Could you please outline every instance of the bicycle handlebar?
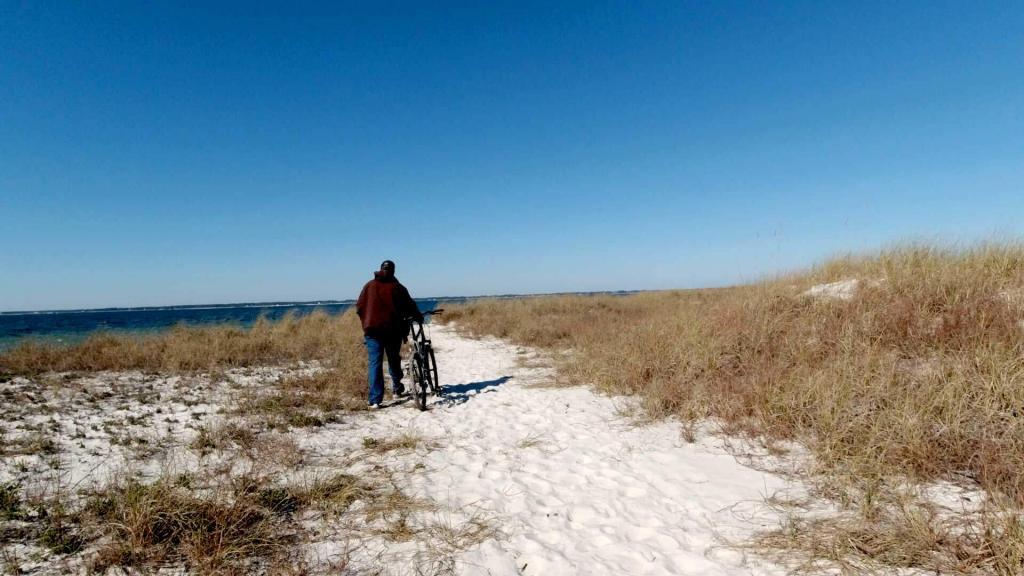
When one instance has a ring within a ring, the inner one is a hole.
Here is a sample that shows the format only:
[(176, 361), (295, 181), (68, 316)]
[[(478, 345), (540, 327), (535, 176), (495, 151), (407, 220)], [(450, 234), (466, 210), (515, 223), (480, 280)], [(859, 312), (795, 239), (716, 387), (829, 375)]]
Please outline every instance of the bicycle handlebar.
[[(422, 316), (427, 316), (444, 313), (444, 309), (435, 309), (430, 311), (422, 312)], [(417, 318), (413, 316), (409, 316), (404, 318), (405, 321), (411, 321)]]

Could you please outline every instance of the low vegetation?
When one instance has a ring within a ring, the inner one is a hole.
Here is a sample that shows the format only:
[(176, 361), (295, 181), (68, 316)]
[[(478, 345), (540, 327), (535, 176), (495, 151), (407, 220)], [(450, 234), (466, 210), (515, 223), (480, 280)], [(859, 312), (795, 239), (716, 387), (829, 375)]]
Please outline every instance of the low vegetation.
[(20, 494), (20, 486), (13, 482), (0, 483), (0, 519), (10, 519), (17, 518), (19, 514), (21, 505)]
[(197, 573), (247, 573), (261, 566), (301, 561), (291, 557), (296, 551), (294, 544), (303, 532), (294, 515), (306, 509), (321, 506), (328, 502), (335, 507), (344, 499), (345, 508), (359, 497), (373, 497), (372, 489), (360, 489), (355, 478), (338, 476), (344, 481), (319, 482), (312, 487), (276, 485), (269, 478), (250, 475), (236, 478), (205, 494), (199, 494), (177, 479), (162, 479), (146, 484), (132, 480), (111, 486), (90, 498), (81, 513), (82, 528), (103, 541), (92, 561), (92, 568), (100, 572), (112, 566), (127, 567), (144, 567), (171, 563), (184, 564)]
[(236, 410), (239, 414), (262, 415), (271, 427), (285, 430), (295, 427), (318, 427), (334, 421), (336, 411), (362, 409), (366, 408), (366, 361), (364, 352), (360, 362), (351, 362), (363, 371), (354, 370), (350, 364), (338, 365), (331, 369), (307, 375), (289, 375), (278, 378), (274, 385), (264, 390), (250, 390), (241, 400)]
[[(21, 502), (7, 504), (9, 517), (15, 512), (33, 521), (25, 527), (26, 535), (55, 554), (65, 555), (83, 552), (89, 573), (105, 573), (112, 568), (148, 571), (163, 566), (184, 566), (190, 573), (211, 574), (289, 573), (286, 567), (300, 567), (306, 560), (298, 543), (308, 536), (306, 524), (299, 521), (301, 514), (306, 521), (319, 515), (341, 515), (357, 503), (363, 504), (359, 514), (367, 528), (382, 534), (393, 532), (414, 536), (433, 526), (410, 527), (410, 514), (428, 508), (425, 504), (402, 494), (384, 478), (338, 474), (290, 484), (279, 484), (269, 475), (244, 474), (209, 480), (202, 490), (194, 486), (191, 476), (163, 477), (146, 483), (130, 478), (117, 481), (71, 504), (67, 498), (53, 495), (31, 501), (23, 515)], [(4, 494), (17, 499), (17, 492), (5, 488)]]
[[(431, 502), (410, 496), (401, 488), (407, 481), (400, 473), (367, 458), (392, 450), (409, 450), (426, 445), (420, 438), (406, 435), (374, 442), (368, 451), (355, 450), (334, 460), (330, 467), (305, 467), (305, 454), (293, 435), (270, 430), (237, 417), (212, 426), (202, 426), (187, 448), (204, 459), (189, 472), (166, 469), (154, 478), (130, 472), (111, 474), (111, 480), (86, 489), (69, 491), (56, 475), (53, 484), (38, 484), (28, 495), (18, 483), (0, 483), (0, 551), (12, 544), (23, 551), (6, 556), (14, 573), (20, 573), (19, 562), (33, 558), (24, 551), (36, 546), (35, 558), (63, 558), (89, 573), (151, 573), (170, 566), (194, 574), (297, 574), (318, 571), (346, 573), (349, 542), (357, 546), (366, 539), (382, 539), (389, 542), (414, 541), (430, 553), (415, 560), (417, 567), (448, 565), (452, 570), (426, 573), (451, 573), (458, 553), (495, 533), (484, 518), (475, 516), (455, 526), (429, 518), (437, 509)], [(330, 545), (344, 546), (330, 559), (320, 559), (309, 566), (308, 546), (322, 537)], [(447, 535), (443, 548), (432, 549), (437, 534)]]
[[(148, 335), (103, 333), (92, 336), (80, 344), (69, 346), (29, 341), (0, 354), (0, 374), (38, 376), (48, 373), (140, 370), (165, 374), (207, 372), (214, 378), (225, 378), (224, 369), (254, 366), (292, 366), (313, 361), (315, 368), (297, 373), (289, 371), (270, 386), (247, 391), (238, 403), (237, 412), (263, 415), (274, 428), (321, 426), (335, 420), (335, 412), (365, 407), (367, 361), (358, 320), (351, 311), (335, 316), (316, 311), (304, 316), (289, 315), (276, 322), (260, 320), (248, 329), (231, 326), (178, 326), (166, 332)], [(48, 445), (25, 445), (8, 448), (25, 452), (47, 451)], [(48, 376), (42, 379), (60, 383), (65, 379)]]
[(49, 372), (124, 370), (143, 370), (167, 372), (187, 372), (210, 371), (229, 367), (279, 365), (315, 360), (340, 371), (339, 379), (355, 375), (365, 379), (366, 362), (359, 323), (352, 310), (335, 316), (316, 311), (304, 316), (289, 315), (276, 322), (261, 319), (249, 328), (225, 325), (211, 326), (178, 326), (165, 332), (147, 335), (103, 333), (92, 336), (80, 344), (69, 346), (29, 341), (0, 354), (0, 375), (32, 375)]
[[(807, 471), (820, 492), (857, 514), (815, 523), (793, 521), (785, 535), (764, 542), (802, 550), (817, 560), (826, 548), (839, 557), (852, 550), (869, 562), (950, 571), (1014, 574), (1024, 571), (1024, 524), (1019, 513), (1024, 490), (1024, 246), (1010, 243), (960, 248), (906, 246), (871, 255), (840, 257), (806, 272), (730, 289), (650, 293), (627, 296), (576, 296), (480, 301), (449, 307), (443, 320), (474, 336), (491, 335), (556, 352), (562, 380), (589, 383), (610, 393), (640, 395), (651, 415), (676, 415), (689, 423), (716, 421), (728, 432), (768, 441), (795, 440), (813, 452), (813, 468)], [(895, 488), (907, 479), (919, 485), (945, 479), (985, 490), (985, 509), (951, 519), (910, 504)], [(814, 285), (853, 280), (815, 296), (806, 292)]]
[(363, 448), (377, 454), (385, 454), (394, 451), (412, 451), (423, 446), (431, 446), (420, 437), (409, 433), (404, 433), (394, 437), (381, 439), (370, 437), (364, 437), (362, 441)]

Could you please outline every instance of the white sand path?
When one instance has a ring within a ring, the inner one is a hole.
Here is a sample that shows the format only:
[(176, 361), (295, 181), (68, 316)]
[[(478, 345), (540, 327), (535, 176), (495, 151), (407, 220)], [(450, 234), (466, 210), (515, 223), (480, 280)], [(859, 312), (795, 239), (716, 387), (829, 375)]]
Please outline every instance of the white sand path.
[[(446, 398), (434, 400), (428, 412), (419, 412), (408, 403), (349, 419), (345, 425), (329, 427), (301, 442), (327, 458), (356, 450), (364, 437), (386, 438), (409, 432), (435, 442), (436, 447), (417, 455), (426, 466), (408, 472), (408, 488), (450, 510), (454, 522), (473, 511), (482, 511), (502, 533), (457, 557), (458, 573), (499, 575), (608, 574), (783, 574), (783, 569), (749, 558), (721, 542), (741, 542), (757, 530), (779, 524), (762, 506), (764, 496), (788, 487), (784, 479), (740, 465), (713, 437), (685, 443), (676, 422), (640, 426), (620, 414), (625, 401), (598, 395), (584, 387), (542, 388), (530, 385), (550, 383), (555, 376), (549, 369), (523, 366), (514, 346), (493, 339), (477, 340), (460, 337), (451, 327), (432, 328)], [(403, 573), (415, 566), (407, 546), (378, 542), (363, 551), (388, 573)], [(391, 465), (400, 465), (403, 456), (395, 456)]]

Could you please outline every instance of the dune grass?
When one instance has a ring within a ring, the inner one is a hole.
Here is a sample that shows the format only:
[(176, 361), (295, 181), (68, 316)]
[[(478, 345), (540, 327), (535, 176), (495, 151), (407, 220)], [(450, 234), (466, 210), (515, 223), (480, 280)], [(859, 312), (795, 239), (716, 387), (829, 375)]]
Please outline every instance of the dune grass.
[(164, 373), (220, 372), (225, 369), (252, 366), (287, 366), (310, 361), (318, 363), (320, 370), (310, 374), (284, 376), (266, 391), (250, 394), (242, 400), (239, 410), (266, 414), (278, 427), (322, 425), (331, 411), (360, 408), (365, 405), (367, 361), (359, 322), (352, 310), (333, 316), (319, 311), (303, 316), (287, 315), (276, 323), (261, 319), (248, 329), (235, 326), (177, 326), (165, 332), (145, 335), (102, 333), (91, 336), (82, 343), (70, 346), (29, 341), (0, 354), (0, 375), (39, 375), (44, 373), (140, 370)]
[(256, 560), (277, 559), (287, 551), (294, 530), (287, 527), (279, 499), (274, 500), (273, 488), (249, 484), (235, 488), (232, 494), (222, 497), (199, 497), (182, 487), (168, 481), (159, 481), (149, 485), (129, 481), (110, 487), (92, 499), (82, 514), (87, 517), (83, 524), (108, 538), (94, 559), (92, 568), (100, 573), (112, 566), (145, 566), (180, 560), (199, 573), (244, 573), (244, 567)]
[[(133, 479), (117, 480), (93, 493), (73, 508), (54, 498), (34, 503), (35, 510), (47, 520), (38, 532), (38, 540), (59, 554), (76, 553), (88, 547), (87, 561), (91, 574), (130, 569), (147, 573), (163, 566), (181, 566), (196, 574), (292, 573), (285, 567), (301, 568), (300, 573), (308, 573), (307, 559), (302, 555), (301, 542), (310, 535), (301, 520), (328, 514), (344, 514), (355, 502), (363, 502), (368, 523), (371, 515), (386, 517), (381, 530), (393, 528), (410, 531), (406, 517), (428, 505), (405, 495), (384, 481), (340, 473), (289, 484), (276, 483), (270, 475), (248, 474), (223, 478), (204, 490), (196, 490), (185, 477), (161, 477), (147, 484)], [(53, 522), (59, 510), (60, 523)], [(413, 535), (426, 528), (416, 528)]]
[(144, 335), (102, 333), (91, 336), (81, 343), (69, 346), (31, 341), (23, 343), (0, 354), (0, 375), (28, 375), (47, 372), (122, 370), (136, 369), (167, 372), (206, 371), (222, 368), (261, 365), (278, 365), (307, 360), (318, 360), (345, 370), (345, 375), (359, 373), (365, 378), (365, 361), (360, 326), (354, 312), (350, 310), (340, 315), (331, 315), (318, 311), (303, 316), (289, 315), (275, 322), (259, 319), (250, 329), (227, 325), (205, 326), (181, 325), (160, 333)]
[[(961, 248), (911, 245), (862, 256), (843, 256), (801, 273), (727, 289), (650, 293), (627, 296), (576, 296), (480, 301), (449, 307), (444, 319), (468, 334), (496, 336), (566, 354), (556, 354), (563, 380), (590, 383), (603, 391), (639, 395), (653, 415), (679, 415), (685, 422), (717, 421), (730, 433), (803, 443), (814, 455), (811, 476), (824, 493), (860, 510), (861, 529), (900, 501), (891, 489), (897, 478), (920, 483), (954, 478), (985, 489), (992, 503), (983, 517), (971, 516), (972, 531), (990, 534), (968, 553), (952, 549), (954, 527), (922, 523), (948, 538), (936, 550), (912, 557), (911, 565), (929, 568), (985, 569), (1008, 575), (1023, 570), (1024, 525), (1015, 513), (1024, 500), (1024, 244), (1004, 243)], [(813, 285), (852, 279), (859, 281), (849, 299), (805, 295)], [(891, 515), (873, 525), (879, 530), (907, 530), (920, 514)], [(862, 554), (887, 562), (900, 557), (882, 539)], [(837, 542), (849, 542), (851, 523), (832, 526)], [(936, 560), (944, 554), (968, 558)], [(892, 547), (909, 540), (895, 538)], [(805, 540), (790, 538), (792, 547)]]

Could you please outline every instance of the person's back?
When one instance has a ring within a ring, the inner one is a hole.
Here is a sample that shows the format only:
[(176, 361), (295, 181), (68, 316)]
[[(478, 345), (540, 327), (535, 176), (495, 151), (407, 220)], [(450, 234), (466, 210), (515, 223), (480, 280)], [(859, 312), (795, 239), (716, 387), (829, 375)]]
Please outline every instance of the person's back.
[(356, 303), (356, 310), (362, 324), (369, 360), (369, 394), (368, 403), (371, 408), (379, 407), (383, 399), (384, 390), (383, 379), (383, 358), (386, 354), (395, 395), (404, 394), (400, 356), (401, 344), (407, 333), (406, 318), (412, 317), (422, 322), (423, 317), (408, 291), (394, 276), (395, 264), (387, 259), (382, 263), (380, 271), (374, 273), (375, 278), (365, 284)]
[(361, 320), (364, 334), (373, 336), (386, 337), (398, 334), (404, 335), (406, 326), (404, 319), (411, 316), (415, 317), (419, 315), (419, 311), (407, 290), (394, 276), (393, 272), (387, 273), (383, 270), (374, 273), (375, 277), (364, 286), (357, 302), (357, 312)]

